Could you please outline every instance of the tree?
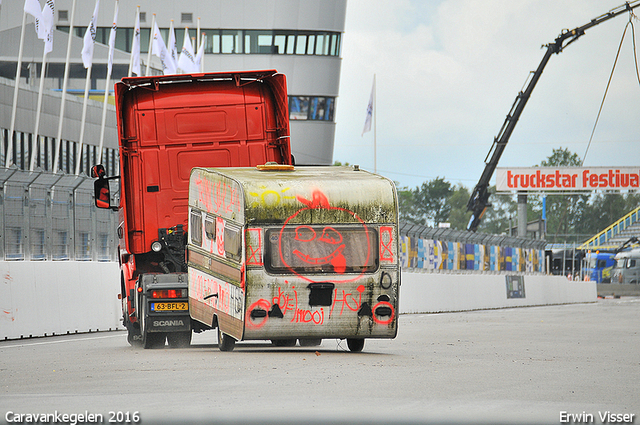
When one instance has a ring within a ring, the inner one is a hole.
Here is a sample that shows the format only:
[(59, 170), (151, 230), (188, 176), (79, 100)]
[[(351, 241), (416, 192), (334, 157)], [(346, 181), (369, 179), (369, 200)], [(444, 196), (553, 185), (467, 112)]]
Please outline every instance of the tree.
[(400, 213), (402, 219), (408, 222), (417, 224), (437, 226), (440, 222), (446, 222), (449, 216), (451, 209), (451, 205), (447, 202), (453, 191), (450, 183), (445, 181), (444, 178), (437, 177), (433, 180), (424, 182), (421, 186), (411, 190), (404, 188), (399, 191)]
[(453, 192), (447, 201), (451, 208), (448, 221), (453, 229), (464, 230), (466, 229), (472, 212), (467, 211), (467, 203), (470, 196), (470, 192), (465, 186), (458, 185), (453, 188)]
[(552, 149), (552, 155), (547, 158), (547, 160), (543, 160), (540, 165), (544, 167), (565, 166), (581, 166), (582, 162), (579, 157), (578, 154), (570, 152), (567, 148)]
[(605, 229), (612, 224), (640, 205), (640, 194), (628, 193), (624, 195), (617, 193), (598, 193), (593, 196), (585, 207), (579, 229), (580, 233), (594, 235)]
[(502, 193), (495, 193), (495, 186), (488, 188), (491, 194), (491, 207), (488, 208), (480, 224), (480, 228), (483, 233), (501, 234), (508, 233), (509, 228), (512, 226), (512, 218), (516, 216), (517, 212), (517, 203), (514, 199), (514, 195)]

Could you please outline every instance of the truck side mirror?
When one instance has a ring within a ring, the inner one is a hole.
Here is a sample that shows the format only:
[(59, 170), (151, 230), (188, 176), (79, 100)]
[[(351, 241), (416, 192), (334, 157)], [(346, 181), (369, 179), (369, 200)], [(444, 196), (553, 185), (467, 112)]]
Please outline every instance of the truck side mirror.
[(106, 173), (104, 166), (100, 164), (91, 167), (91, 177), (96, 178), (102, 179), (105, 177)]
[[(96, 207), (106, 209), (111, 209), (110, 198), (111, 196), (109, 186), (109, 181), (103, 177), (99, 177), (98, 179), (94, 181), (94, 187), (95, 203)], [(93, 175), (93, 169), (92, 172)]]

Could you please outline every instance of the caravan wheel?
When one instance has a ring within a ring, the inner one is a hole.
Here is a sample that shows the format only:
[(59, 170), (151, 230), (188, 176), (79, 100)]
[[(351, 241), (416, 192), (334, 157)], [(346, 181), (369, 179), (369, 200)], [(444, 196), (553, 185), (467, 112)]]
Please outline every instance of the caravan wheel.
[(220, 351), (232, 351), (234, 348), (236, 340), (232, 337), (222, 332), (220, 326), (218, 326), (218, 346)]
[(347, 338), (347, 344), (350, 351), (355, 352), (360, 352), (363, 350), (365, 339), (361, 338)]

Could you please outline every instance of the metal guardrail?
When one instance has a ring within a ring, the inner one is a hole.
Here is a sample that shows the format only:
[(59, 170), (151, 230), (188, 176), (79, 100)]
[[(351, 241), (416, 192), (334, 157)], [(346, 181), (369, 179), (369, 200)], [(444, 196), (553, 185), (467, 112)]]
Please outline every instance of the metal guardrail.
[(531, 273), (543, 273), (545, 269), (545, 241), (500, 235), (482, 233), (446, 228), (434, 228), (404, 222), (400, 222), (399, 231), (401, 245), (400, 260), (403, 268), (434, 272), (495, 273), (510, 273), (514, 272)]
[(41, 170), (31, 172), (22, 170), (15, 166), (8, 168), (0, 167), (0, 231), (0, 259), (8, 261), (54, 261), (58, 260), (93, 261), (116, 261), (117, 238), (116, 233), (117, 215), (108, 210), (101, 210), (94, 207), (92, 179), (85, 176), (52, 173)]
[(489, 245), (518, 248), (531, 248), (544, 250), (547, 244), (546, 241), (537, 239), (529, 239), (503, 235), (473, 232), (465, 230), (457, 230), (449, 228), (434, 228), (400, 221), (399, 232), (402, 235), (424, 239), (430, 239), (471, 244), (476, 244)]

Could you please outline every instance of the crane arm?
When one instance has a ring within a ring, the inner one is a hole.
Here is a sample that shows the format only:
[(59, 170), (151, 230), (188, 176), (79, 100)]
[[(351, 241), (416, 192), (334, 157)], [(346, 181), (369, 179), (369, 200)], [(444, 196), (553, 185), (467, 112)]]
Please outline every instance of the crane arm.
[(546, 45), (546, 51), (537, 69), (534, 71), (524, 90), (519, 92), (498, 134), (494, 139), (492, 146), (485, 159), (485, 168), (468, 201), (467, 210), (473, 212), (467, 228), (472, 231), (476, 231), (486, 210), (490, 206), (488, 189), (490, 180), (494, 173), (499, 160), (520, 117), (524, 108), (544, 69), (552, 55), (562, 52), (564, 48), (574, 42), (584, 34), (586, 30), (623, 13), (632, 10), (640, 5), (640, 0), (636, 0), (626, 3), (608, 12), (593, 19), (589, 23), (571, 30), (565, 30), (551, 43)]
[(631, 237), (631, 238), (624, 242), (624, 243), (614, 250), (614, 254), (616, 254), (623, 251), (627, 248), (635, 244), (636, 244), (640, 243), (640, 240), (636, 237)]

